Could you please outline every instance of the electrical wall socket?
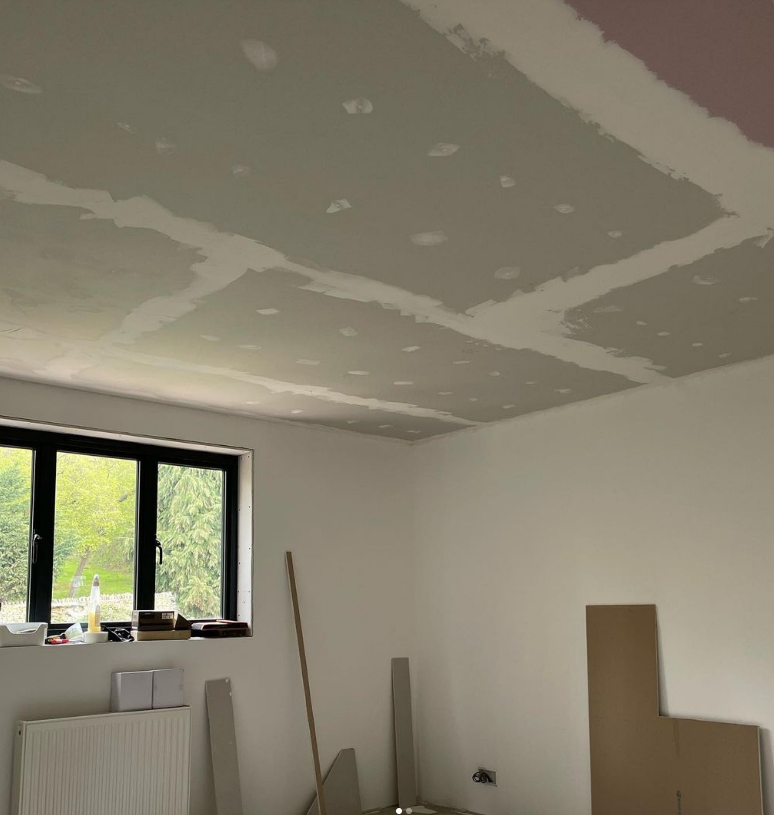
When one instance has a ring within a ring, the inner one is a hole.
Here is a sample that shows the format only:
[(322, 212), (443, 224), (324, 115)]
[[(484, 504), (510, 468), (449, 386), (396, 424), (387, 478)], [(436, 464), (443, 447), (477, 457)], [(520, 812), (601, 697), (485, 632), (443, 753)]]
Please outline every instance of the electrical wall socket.
[(484, 768), (479, 767), (478, 772), (485, 773), (491, 778), (491, 782), (485, 782), (484, 785), (487, 786), (497, 786), (497, 776), (496, 771)]

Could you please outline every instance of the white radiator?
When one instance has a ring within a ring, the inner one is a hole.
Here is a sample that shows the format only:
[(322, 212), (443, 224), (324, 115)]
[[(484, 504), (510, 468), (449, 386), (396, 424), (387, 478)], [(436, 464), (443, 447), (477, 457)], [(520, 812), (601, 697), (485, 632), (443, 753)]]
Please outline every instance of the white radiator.
[(37, 721), (19, 722), (16, 730), (15, 763), (12, 815), (189, 815), (190, 739), (190, 708), (179, 708)]

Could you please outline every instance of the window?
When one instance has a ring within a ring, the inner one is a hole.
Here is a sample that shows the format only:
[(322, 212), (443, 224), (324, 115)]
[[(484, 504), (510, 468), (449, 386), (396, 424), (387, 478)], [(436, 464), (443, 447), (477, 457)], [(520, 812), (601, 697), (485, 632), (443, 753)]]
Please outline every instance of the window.
[(28, 579), (28, 557), (31, 523), (32, 476), (33, 450), (0, 446), (0, 600), (4, 600), (0, 613), (0, 622), (24, 621), (16, 618), (15, 607), (26, 610)]
[(102, 621), (127, 625), (133, 608), (173, 608), (191, 620), (236, 616), (236, 532), (238, 457), (227, 455), (12, 428), (0, 428), (0, 622), (31, 620), (49, 622), (54, 630), (85, 619), (93, 575), (100, 575)]
[(137, 461), (59, 451), (57, 455), (53, 549), (53, 586), (50, 622), (68, 624), (82, 619), (90, 593), (93, 575), (99, 573), (101, 593), (105, 595), (102, 614), (105, 621), (130, 619), (133, 606), (134, 573), (135, 569)]

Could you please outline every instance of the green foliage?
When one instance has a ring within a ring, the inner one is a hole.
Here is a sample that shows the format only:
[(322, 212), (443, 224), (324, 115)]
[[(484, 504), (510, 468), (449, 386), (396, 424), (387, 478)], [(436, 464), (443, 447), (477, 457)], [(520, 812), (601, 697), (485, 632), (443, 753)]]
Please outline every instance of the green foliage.
[(30, 450), (0, 447), (0, 600), (8, 602), (17, 602), (26, 600), (30, 523), (31, 495), (31, 465), (32, 459)]
[(220, 617), (220, 596), (223, 474), (219, 471), (167, 465), (159, 467), (157, 535), (164, 548), (164, 563), (157, 570), (156, 591), (170, 591), (177, 596), (179, 611), (188, 618)]
[(54, 584), (67, 563), (76, 559), (76, 568), (65, 596), (76, 596), (82, 589), (83, 582), (90, 584), (90, 574), (85, 574), (87, 565), (97, 556), (102, 565), (131, 572), (135, 537), (135, 505), (137, 465), (135, 461), (59, 452), (57, 460), (57, 484), (54, 551)]

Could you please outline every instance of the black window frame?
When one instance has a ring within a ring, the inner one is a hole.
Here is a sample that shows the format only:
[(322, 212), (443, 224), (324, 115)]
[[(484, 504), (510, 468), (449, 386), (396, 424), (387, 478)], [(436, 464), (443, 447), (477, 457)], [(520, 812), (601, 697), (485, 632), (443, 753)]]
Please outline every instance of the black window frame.
[[(221, 585), (221, 617), (236, 620), (237, 603), (239, 456), (181, 447), (175, 447), (45, 430), (0, 426), (0, 446), (32, 449), (32, 487), (28, 563), (27, 617), (29, 621), (47, 622), (52, 633), (62, 632), (68, 625), (50, 622), (53, 587), (53, 567), (57, 453), (63, 452), (137, 460), (137, 481), (133, 596), (135, 608), (150, 609), (154, 608), (157, 555), (157, 494), (159, 465), (164, 464), (221, 470), (223, 474), (223, 521)], [(129, 627), (131, 621), (105, 621), (104, 628)]]

